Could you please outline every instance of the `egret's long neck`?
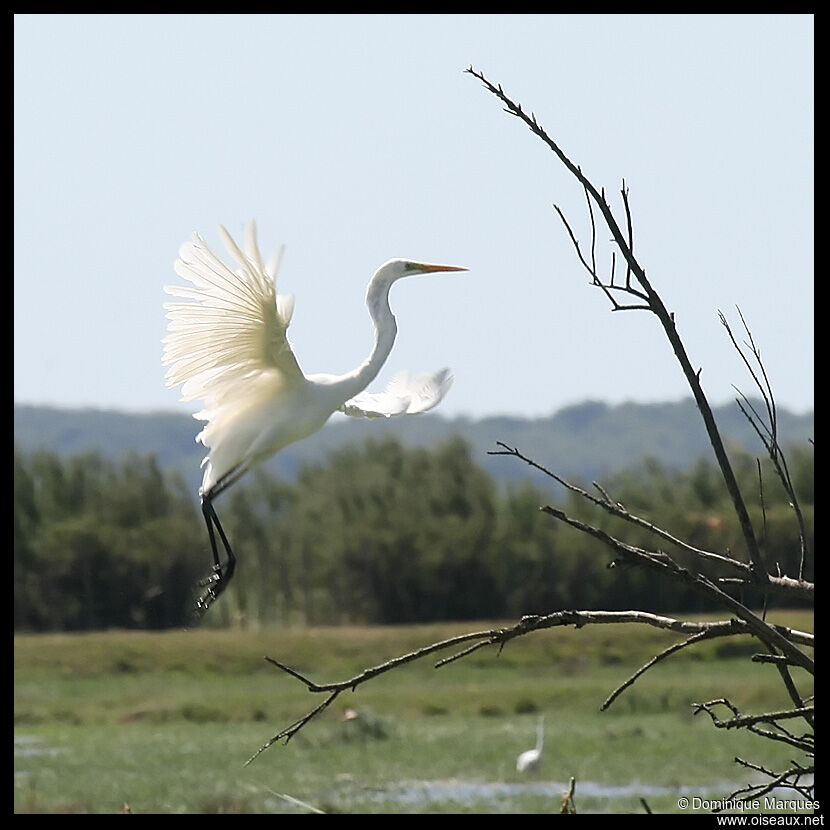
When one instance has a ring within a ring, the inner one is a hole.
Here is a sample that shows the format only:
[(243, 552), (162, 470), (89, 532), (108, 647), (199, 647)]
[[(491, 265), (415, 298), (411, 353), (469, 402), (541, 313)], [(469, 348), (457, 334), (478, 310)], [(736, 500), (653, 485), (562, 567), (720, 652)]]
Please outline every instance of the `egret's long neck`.
[(375, 328), (375, 340), (373, 349), (365, 361), (357, 368), (342, 377), (339, 384), (346, 399), (352, 397), (365, 389), (375, 378), (384, 364), (394, 344), (397, 332), (396, 320), (389, 305), (388, 297), (392, 282), (376, 274), (370, 282), (367, 290), (366, 303)]

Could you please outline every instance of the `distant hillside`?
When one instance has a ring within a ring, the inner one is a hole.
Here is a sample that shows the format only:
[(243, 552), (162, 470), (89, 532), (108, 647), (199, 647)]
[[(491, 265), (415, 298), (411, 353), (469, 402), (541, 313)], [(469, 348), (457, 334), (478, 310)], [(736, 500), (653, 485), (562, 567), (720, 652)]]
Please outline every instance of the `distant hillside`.
[[(649, 456), (670, 467), (685, 468), (701, 456), (711, 457), (711, 450), (697, 410), (691, 399), (677, 403), (608, 405), (600, 402), (587, 402), (567, 407), (545, 418), (492, 417), (474, 420), (465, 418), (448, 419), (434, 415), (371, 421), (336, 417), (321, 432), (280, 452), (269, 464), (270, 471), (289, 480), (304, 463), (324, 458), (327, 453), (348, 443), (362, 442), (365, 437), (394, 434), (407, 446), (429, 446), (458, 433), (471, 445), (474, 459), (499, 481), (519, 480), (531, 476), (541, 485), (541, 475), (512, 459), (486, 455), (500, 441), (513, 446), (560, 475), (585, 482), (640, 463)], [(43, 447), (68, 455), (94, 449), (107, 456), (118, 456), (128, 451), (155, 454), (162, 467), (178, 469), (195, 489), (200, 479), (199, 467), (205, 448), (193, 441), (200, 424), (187, 414), (169, 413), (132, 414), (90, 409), (71, 410), (23, 405), (14, 405), (14, 432), (16, 444), (26, 450)], [(714, 410), (726, 445), (760, 451), (757, 436), (734, 404)], [(803, 444), (813, 436), (813, 414), (801, 415), (778, 411), (782, 444)]]

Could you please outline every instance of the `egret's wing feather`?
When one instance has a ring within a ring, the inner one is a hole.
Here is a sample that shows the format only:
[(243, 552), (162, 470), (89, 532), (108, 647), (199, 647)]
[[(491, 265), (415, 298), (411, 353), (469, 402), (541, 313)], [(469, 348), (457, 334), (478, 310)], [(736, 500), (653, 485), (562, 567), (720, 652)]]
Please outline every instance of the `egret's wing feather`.
[(256, 242), (255, 226), (252, 221), (245, 230), (245, 253), (240, 249), (225, 229), (220, 227), (220, 234), (238, 269), (234, 271), (196, 234), (182, 246), (174, 267), (177, 274), (189, 282), (190, 286), (166, 286), (165, 291), (172, 296), (193, 302), (172, 302), (165, 304), (168, 318), (168, 333), (164, 340), (163, 364), (168, 366), (167, 386), (183, 385), (183, 400), (202, 399), (209, 410), (219, 405), (238, 381), (264, 371), (277, 372), (287, 383), (303, 377), (286, 336), (294, 305), (293, 296), (276, 294), (275, 282), (278, 259), (264, 267)]
[(357, 417), (389, 417), (406, 414), (416, 414), (428, 411), (437, 405), (445, 396), (453, 381), (448, 369), (443, 369), (435, 373), (421, 375), (413, 378), (408, 371), (404, 370), (393, 377), (383, 393), (375, 394), (363, 392), (345, 402), (339, 410), (347, 415)]

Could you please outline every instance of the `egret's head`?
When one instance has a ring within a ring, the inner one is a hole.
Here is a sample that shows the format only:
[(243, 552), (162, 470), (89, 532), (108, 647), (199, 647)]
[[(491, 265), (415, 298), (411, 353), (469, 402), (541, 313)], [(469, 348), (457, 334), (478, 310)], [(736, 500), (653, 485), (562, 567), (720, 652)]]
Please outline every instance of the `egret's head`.
[(404, 259), (393, 259), (383, 264), (376, 274), (385, 282), (391, 283), (403, 277), (425, 273), (456, 271), (465, 271), (469, 269), (462, 267), (418, 262)]
[(423, 263), (402, 259), (392, 259), (383, 264), (374, 274), (367, 287), (367, 303), (371, 310), (377, 308), (386, 301), (391, 285), (399, 279), (408, 276), (426, 273), (453, 271), (467, 271), (463, 267)]

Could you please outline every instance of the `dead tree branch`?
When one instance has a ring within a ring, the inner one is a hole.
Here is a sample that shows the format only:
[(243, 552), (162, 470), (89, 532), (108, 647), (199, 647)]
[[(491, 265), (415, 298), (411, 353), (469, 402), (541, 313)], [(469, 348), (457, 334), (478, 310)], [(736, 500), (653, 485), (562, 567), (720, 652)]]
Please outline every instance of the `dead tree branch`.
[(814, 674), (814, 662), (773, 628), (742, 604), (724, 592), (702, 574), (695, 574), (681, 567), (661, 551), (650, 551), (630, 545), (600, 529), (587, 524), (552, 506), (543, 506), (543, 511), (582, 532), (599, 540), (626, 561), (660, 571), (665, 577), (680, 582), (693, 589), (708, 596), (727, 608), (747, 623), (751, 630), (760, 640), (780, 650), (797, 665)]
[[(815, 771), (814, 766), (805, 767), (793, 762), (791, 767), (784, 771), (779, 773), (767, 769), (762, 766), (747, 761), (737, 756), (734, 761), (742, 766), (760, 773), (770, 778), (769, 782), (765, 784), (746, 787), (735, 791), (728, 797), (732, 799), (739, 798), (746, 800), (759, 798), (772, 792), (777, 789), (791, 789), (804, 799), (812, 799), (813, 791), (812, 777)], [(804, 777), (809, 777), (809, 783), (803, 785), (800, 780)]]
[[(723, 314), (719, 315), (734, 348), (738, 351), (762, 399), (767, 416), (763, 417), (739, 390), (738, 406), (758, 435), (789, 500), (798, 525), (801, 555), (797, 579), (769, 572), (746, 505), (700, 381), (701, 369), (694, 369), (675, 324), (675, 315), (669, 312), (635, 256), (633, 224), (628, 188), (624, 180), (620, 191), (625, 220), (625, 230), (618, 223), (602, 189), (598, 190), (541, 126), (533, 112), (530, 116), (497, 85), (493, 84), (471, 66), (467, 70), (503, 103), (505, 112), (519, 119), (550, 148), (583, 189), (588, 205), (591, 241), (590, 261), (583, 255), (577, 235), (559, 205), (553, 204), (581, 263), (591, 276), (591, 284), (602, 289), (613, 310), (648, 310), (658, 319), (694, 397), (742, 533), (748, 561), (694, 547), (645, 519), (631, 513), (595, 482), (599, 498), (557, 476), (516, 449), (503, 444), (493, 453), (515, 457), (548, 475), (578, 497), (694, 557), (701, 567), (728, 567), (738, 576), (717, 578), (720, 585), (758, 587), (766, 595), (772, 591), (812, 599), (815, 586), (804, 578), (809, 555), (806, 524), (778, 437), (778, 421), (774, 395), (759, 350), (739, 308), (738, 312), (747, 338), (742, 348)], [(814, 723), (814, 708), (803, 700), (789, 671), (795, 665), (814, 675), (814, 663), (790, 637), (765, 621), (703, 573), (692, 573), (664, 551), (633, 546), (605, 531), (573, 517), (550, 505), (539, 508), (550, 516), (599, 541), (614, 554), (613, 566), (619, 561), (647, 568), (708, 597), (737, 617), (741, 624), (762, 643), (767, 653), (753, 658), (774, 665), (794, 706), (786, 710), (743, 716), (726, 698), (697, 705), (695, 712), (706, 711), (718, 728), (745, 729), (773, 741), (784, 742), (812, 756), (814, 741), (812, 734), (797, 736), (780, 723), (792, 719), (802, 719), (812, 730)], [(804, 794), (813, 792), (812, 769), (793, 761), (788, 769), (777, 773), (737, 758), (738, 762), (767, 776), (770, 782), (736, 791), (741, 797), (758, 796), (782, 785)], [(611, 278), (605, 283), (598, 274), (596, 249), (597, 229), (593, 206), (597, 207), (616, 247), (626, 261), (625, 284), (615, 283), (616, 251), (611, 252)], [(606, 708), (652, 666), (685, 648), (724, 633), (716, 627), (688, 633), (687, 638), (662, 650), (620, 685), (602, 705)], [(763, 521), (762, 538), (767, 535), (762, 468), (758, 462)], [(715, 705), (726, 705), (734, 717), (721, 721), (712, 710)]]
[(593, 486), (601, 493), (602, 497), (598, 499), (586, 491), (562, 478), (526, 456), (515, 447), (510, 447), (502, 442), (496, 443), (504, 449), (497, 451), (489, 451), (488, 455), (508, 455), (519, 459), (553, 479), (567, 489), (616, 517), (649, 531), (660, 538), (695, 556), (725, 565), (747, 575), (751, 575), (751, 569), (747, 564), (731, 557), (697, 548), (647, 520), (631, 513), (618, 501), (613, 500), (597, 482), (593, 482)]
[(805, 521), (788, 468), (785, 455), (778, 441), (778, 426), (777, 411), (773, 391), (761, 358), (761, 354), (741, 311), (736, 308), (748, 340), (744, 344), (749, 352), (748, 356), (737, 341), (724, 314), (719, 311), (719, 317), (735, 349), (743, 361), (765, 405), (767, 416), (766, 422), (754, 408), (748, 398), (736, 389), (741, 399), (737, 400), (739, 408), (756, 432), (764, 447), (778, 477), (787, 495), (798, 524), (801, 553), (798, 578), (798, 583), (803, 583), (805, 566), (808, 556), (807, 534)]
[(364, 682), (398, 667), (467, 641), (491, 637), (494, 632), (486, 631), (464, 634), (429, 645), (417, 650), (391, 659), (381, 664), (364, 670), (351, 678), (333, 683), (319, 684), (312, 681), (293, 669), (270, 657), (264, 657), (268, 662), (303, 683), (311, 693), (329, 692), (328, 696), (317, 706), (275, 735), (258, 749), (246, 762), (246, 767), (263, 752), (281, 740), (287, 742), (310, 721), (326, 709), (342, 692), (355, 689)]
[[(633, 226), (630, 220), (630, 208), (627, 189), (623, 185), (622, 194), (626, 214), (628, 234), (624, 234), (618, 224), (608, 203), (604, 197), (539, 124), (534, 115), (528, 116), (521, 107), (507, 96), (500, 85), (494, 85), (471, 66), (466, 71), (475, 77), (504, 104), (505, 111), (519, 119), (550, 148), (594, 201), (627, 265), (626, 285), (633, 278), (639, 285), (639, 290), (634, 289), (629, 293), (646, 298), (643, 308), (654, 314), (662, 326), (694, 397), (741, 527), (749, 558), (754, 582), (761, 587), (766, 586), (769, 578), (746, 506), (711, 409), (700, 382), (700, 371), (694, 369), (675, 325), (674, 314), (669, 312), (647, 277), (644, 269), (633, 255)], [(571, 229), (567, 226), (572, 239), (576, 239)], [(556, 208), (558, 214), (564, 219), (561, 209)]]
[[(752, 715), (740, 715), (739, 711), (726, 699), (722, 698), (704, 703), (694, 705), (694, 715), (705, 710), (710, 716), (714, 725), (718, 728), (728, 729), (752, 727), (760, 723), (768, 723), (773, 724), (779, 721), (794, 718), (804, 718), (814, 715), (814, 706), (808, 706), (795, 709)], [(726, 706), (732, 710), (734, 717), (724, 720), (719, 718), (712, 712), (712, 707), (719, 704)]]
[[(686, 552), (707, 561), (723, 565), (742, 573), (744, 577), (736, 578), (721, 577), (718, 581), (724, 584), (753, 585), (750, 566), (730, 556), (697, 548), (646, 519), (629, 512), (621, 502), (612, 499), (598, 482), (593, 482), (593, 486), (600, 492), (602, 498), (597, 498), (578, 486), (568, 481), (522, 453), (519, 449), (498, 441), (496, 445), (503, 449), (488, 452), (489, 455), (501, 455), (515, 457), (554, 480), (572, 493), (601, 508), (609, 514), (646, 530)], [(814, 584), (805, 580), (796, 580), (789, 577), (768, 575), (768, 591), (812, 599), (814, 594)]]
[[(743, 621), (735, 619), (719, 621), (686, 621), (641, 611), (587, 611), (565, 610), (541, 616), (528, 615), (511, 627), (487, 629), (460, 635), (431, 644), (366, 669), (346, 679), (327, 683), (317, 683), (297, 671), (270, 657), (264, 657), (268, 662), (305, 685), (309, 693), (326, 694), (324, 699), (303, 716), (277, 733), (265, 743), (246, 761), (246, 766), (276, 743), (283, 741), (287, 743), (307, 724), (328, 708), (341, 693), (356, 690), (358, 686), (378, 676), (401, 666), (467, 643), (467, 647), (436, 662), (435, 667), (440, 668), (484, 647), (497, 647), (499, 652), (513, 639), (537, 631), (566, 626), (581, 628), (587, 625), (608, 624), (643, 624), (669, 631), (689, 635), (696, 642), (717, 637), (752, 634), (752, 628)], [(814, 641), (813, 634), (782, 626), (774, 626), (780, 636), (789, 642), (811, 647)], [(644, 672), (644, 668), (615, 693), (615, 698)], [(681, 647), (692, 644), (685, 640)], [(607, 709), (611, 699), (602, 706)]]

